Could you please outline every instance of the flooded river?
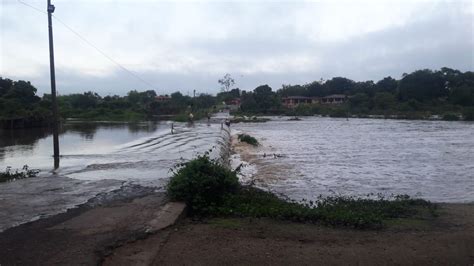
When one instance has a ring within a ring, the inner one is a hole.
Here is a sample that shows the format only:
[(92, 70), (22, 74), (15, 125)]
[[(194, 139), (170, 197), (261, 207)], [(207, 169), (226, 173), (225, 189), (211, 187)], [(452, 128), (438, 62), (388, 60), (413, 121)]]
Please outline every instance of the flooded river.
[(257, 185), (264, 187), (297, 200), (306, 199), (314, 199), (319, 195), (364, 195), (369, 193), (396, 194), (407, 194), (438, 202), (474, 202), (474, 122), (420, 121), (369, 119), (305, 118), (300, 121), (287, 121), (288, 118), (281, 117), (278, 122), (274, 120), (266, 123), (250, 123), (233, 125), (233, 129), (253, 135), (262, 143), (262, 147), (249, 151), (253, 166), (257, 168)]
[(4, 170), (8, 166), (18, 170), (25, 164), (32, 168), (41, 170), (39, 177), (20, 180), (0, 184), (0, 231), (17, 224), (54, 214), (83, 203), (99, 194), (125, 187), (151, 187), (162, 192), (171, 173), (170, 169), (178, 163), (209, 151), (212, 158), (221, 158), (228, 151), (229, 130), (225, 127), (221, 129), (220, 118), (216, 116), (214, 124), (196, 123), (191, 126), (184, 123), (173, 123), (173, 134), (171, 130), (171, 122), (156, 122), (131, 124), (123, 123), (98, 123), (68, 122), (63, 126), (60, 136), (60, 166), (53, 175), (52, 142), (51, 133), (46, 130), (36, 129), (5, 131), (0, 131), (0, 169)]
[[(248, 175), (254, 174), (257, 185), (285, 195), (296, 200), (313, 199), (320, 195), (363, 195), (368, 193), (407, 194), (439, 202), (474, 202), (474, 124), (461, 122), (384, 120), (364, 119), (305, 118), (301, 121), (289, 121), (283, 117), (266, 123), (233, 124), (232, 133), (245, 132), (255, 136), (263, 145), (258, 148), (248, 150), (251, 165), (242, 170)], [(211, 157), (218, 158), (227, 153), (229, 134), (228, 128), (220, 129), (224, 115), (215, 118), (212, 124), (198, 123), (191, 127), (183, 123), (174, 123), (174, 131), (172, 135), (170, 122), (161, 122), (129, 124), (125, 123), (89, 123), (69, 122), (62, 127), (60, 138), (61, 153), (60, 168), (53, 175), (52, 138), (50, 132), (39, 129), (0, 131), (0, 170), (8, 166), (19, 168), (26, 164), (33, 168), (42, 170), (39, 177), (0, 184), (0, 231), (15, 225), (61, 212), (85, 202), (99, 194), (130, 186), (150, 187), (163, 192), (172, 167), (177, 163), (212, 149)]]

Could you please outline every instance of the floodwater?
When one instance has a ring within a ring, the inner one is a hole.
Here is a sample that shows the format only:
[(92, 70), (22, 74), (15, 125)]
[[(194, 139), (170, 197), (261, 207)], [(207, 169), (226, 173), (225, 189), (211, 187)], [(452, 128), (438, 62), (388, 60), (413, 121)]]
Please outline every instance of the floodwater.
[[(153, 122), (132, 124), (122, 123), (97, 123), (74, 122), (65, 124), (60, 135), (60, 168), (54, 172), (58, 175), (64, 175), (75, 179), (92, 180), (113, 179), (133, 182), (142, 185), (161, 186), (170, 169), (181, 160), (186, 160), (212, 149), (212, 156), (218, 157), (224, 138), (220, 124), (210, 124), (196, 123), (192, 126), (182, 123), (173, 123), (173, 133), (171, 133), (171, 122)], [(49, 131), (38, 129), (28, 130), (0, 131), (2, 141), (0, 143), (0, 169), (10, 166), (14, 169), (20, 168), (26, 164), (35, 169), (40, 169), (43, 176), (51, 175), (53, 169), (52, 150), (52, 137)]]
[(253, 135), (263, 144), (260, 148), (250, 150), (254, 159), (250, 162), (257, 172), (255, 176), (257, 185), (287, 196), (295, 200), (315, 200), (317, 196), (340, 195), (363, 196), (370, 193), (380, 193), (386, 196), (393, 194), (406, 194), (423, 198), (437, 202), (474, 202), (474, 123), (468, 122), (388, 120), (374, 119), (304, 118), (300, 121), (288, 121), (288, 116), (265, 123), (242, 123), (233, 125), (233, 129)]
[[(314, 199), (320, 195), (363, 195), (368, 193), (397, 194), (406, 194), (440, 202), (474, 202), (474, 124), (463, 122), (418, 121), (363, 119), (304, 118), (300, 121), (287, 121), (287, 117), (273, 118), (267, 123), (235, 124), (231, 126), (233, 133), (245, 132), (255, 136), (263, 145), (255, 149), (249, 149), (254, 159), (241, 172), (248, 177), (255, 177), (257, 185), (297, 200)], [(220, 124), (227, 114), (218, 114), (210, 124), (200, 123), (190, 126), (184, 123), (174, 123), (174, 131), (171, 135), (171, 122), (153, 122), (132, 124), (122, 123), (97, 123), (67, 122), (60, 131), (60, 167), (53, 174), (52, 143), (51, 132), (39, 129), (0, 131), (0, 170), (10, 166), (15, 169), (27, 164), (32, 168), (42, 170), (39, 177), (20, 180), (0, 184), (0, 232), (15, 225), (66, 211), (95, 197), (121, 188), (132, 193), (137, 186), (163, 191), (174, 165), (210, 150), (211, 158), (220, 158), (228, 153), (230, 131)]]
[(8, 165), (17, 170), (26, 164), (31, 168), (41, 170), (39, 177), (0, 183), (0, 232), (12, 226), (61, 212), (85, 202), (101, 193), (106, 193), (124, 187), (137, 186), (152, 187), (159, 191), (163, 191), (173, 167), (178, 163), (209, 151), (211, 158), (221, 158), (228, 150), (229, 130), (225, 127), (221, 129), (220, 118), (216, 117), (213, 124), (197, 123), (191, 126), (185, 123), (173, 123), (173, 133), (171, 133), (171, 122), (155, 122), (128, 124), (124, 123), (100, 123), (68, 122), (62, 127), (60, 137), (60, 166), (53, 174), (52, 141), (51, 131), (39, 129), (0, 131), (0, 168), (2, 172)]

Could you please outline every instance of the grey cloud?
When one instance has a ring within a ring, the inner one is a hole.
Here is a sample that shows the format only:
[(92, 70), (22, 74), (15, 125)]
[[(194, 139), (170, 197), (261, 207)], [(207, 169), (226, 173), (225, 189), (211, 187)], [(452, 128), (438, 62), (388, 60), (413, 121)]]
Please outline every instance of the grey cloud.
[[(177, 90), (214, 93), (218, 91), (217, 79), (227, 72), (232, 74), (240, 88), (250, 90), (261, 84), (268, 84), (276, 90), (283, 84), (299, 84), (336, 76), (344, 76), (357, 80), (378, 80), (386, 76), (400, 77), (402, 73), (422, 68), (438, 68), (446, 66), (463, 70), (473, 70), (473, 14), (464, 10), (473, 6), (471, 1), (461, 3), (449, 2), (423, 3), (430, 9), (420, 10), (403, 23), (397, 23), (369, 33), (364, 29), (348, 31), (347, 38), (331, 40), (314, 37), (315, 32), (331, 28), (331, 24), (323, 24), (320, 18), (326, 11), (324, 1), (315, 4), (267, 3), (254, 5), (242, 3), (225, 3), (183, 4), (161, 3), (157, 5), (145, 1), (136, 3), (120, 1), (107, 7), (106, 3), (100, 3), (101, 9), (95, 10), (87, 5), (92, 2), (86, 1), (77, 5), (87, 11), (84, 17), (76, 14), (62, 2), (67, 22), (81, 33), (91, 33), (86, 35), (113, 57), (122, 56), (129, 61), (126, 65), (155, 86), (158, 93), (170, 93)], [(101, 94), (124, 94), (131, 89), (143, 90), (150, 88), (116, 66), (107, 76), (90, 76), (65, 60), (57, 69), (58, 90), (62, 94), (96, 89)], [(2, 35), (12, 36), (16, 40), (29, 39), (33, 43), (40, 38), (46, 39), (32, 26), (30, 35), (23, 27), (18, 36), (14, 34), (16, 18), (2, 14)], [(10, 78), (31, 80), (42, 93), (49, 91), (49, 75), (47, 65), (41, 64), (38, 75), (22, 76), (11, 74)], [(67, 56), (68, 44), (81, 41), (58, 26), (58, 50)], [(34, 57), (47, 58), (47, 50), (44, 42), (39, 42), (41, 49), (20, 51)], [(90, 49), (83, 49), (84, 57), (101, 57), (98, 53)], [(14, 58), (16, 51), (4, 50), (2, 56)], [(334, 14), (335, 23), (344, 19), (343, 14)], [(299, 19), (302, 12), (310, 18), (302, 23)], [(162, 67), (167, 65), (177, 65), (170, 70)], [(294, 67), (303, 59), (303, 67)], [(145, 59), (130, 61), (130, 57)], [(144, 5), (146, 9), (140, 8), (135, 5)], [(98, 62), (91, 59), (91, 64)], [(31, 17), (30, 21), (38, 21)], [(275, 69), (269, 70), (273, 64)]]

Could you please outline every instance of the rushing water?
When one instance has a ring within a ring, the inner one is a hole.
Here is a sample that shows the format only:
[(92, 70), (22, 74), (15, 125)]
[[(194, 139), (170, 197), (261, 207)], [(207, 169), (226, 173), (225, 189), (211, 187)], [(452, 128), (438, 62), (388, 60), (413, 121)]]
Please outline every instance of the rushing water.
[[(263, 145), (255, 149), (249, 149), (251, 166), (241, 170), (246, 175), (256, 174), (256, 184), (295, 199), (312, 199), (321, 194), (363, 195), (368, 193), (407, 194), (441, 202), (474, 202), (474, 123), (459, 122), (353, 119), (305, 118), (301, 121), (289, 121), (284, 117), (279, 119), (272, 117), (273, 121), (263, 123), (235, 124), (231, 126), (235, 132), (246, 132), (258, 138)], [(140, 185), (162, 190), (170, 174), (170, 168), (183, 159), (188, 159), (212, 149), (211, 157), (218, 158), (227, 153), (229, 133), (226, 127), (222, 129), (220, 122), (226, 115), (221, 113), (212, 124), (197, 123), (193, 126), (175, 122), (173, 135), (170, 122), (129, 124), (123, 123), (68, 123), (62, 128), (60, 138), (61, 155), (60, 167), (55, 174), (51, 173), (53, 165), (51, 131), (37, 129), (6, 131), (0, 131), (0, 170), (7, 167), (20, 168), (25, 164), (41, 170), (40, 177), (20, 180), (0, 184), (0, 231), (15, 225), (61, 212), (85, 202), (99, 194), (130, 185)]]
[(297, 200), (306, 199), (314, 199), (319, 195), (332, 195), (336, 194), (361, 196), (369, 193), (396, 194), (407, 194), (438, 202), (474, 202), (474, 123), (464, 122), (388, 120), (368, 119), (304, 118), (300, 121), (289, 121), (283, 117), (276, 122), (237, 124), (233, 128), (253, 135), (263, 143), (262, 147), (252, 150), (252, 162), (257, 169), (257, 184)]
[(104, 193), (125, 186), (140, 185), (162, 190), (171, 174), (170, 169), (179, 162), (190, 159), (209, 150), (211, 158), (221, 158), (228, 148), (229, 132), (226, 127), (221, 129), (220, 120), (223, 118), (215, 117), (215, 123), (210, 124), (200, 123), (189, 125), (182, 123), (173, 123), (173, 134), (171, 130), (171, 122), (129, 124), (125, 123), (66, 123), (62, 129), (59, 140), (61, 156), (59, 169), (53, 174), (52, 143), (51, 132), (39, 129), (0, 131), (0, 168), (2, 172), (8, 165), (17, 170), (26, 164), (32, 168), (41, 170), (39, 177), (20, 180), (0, 184), (0, 231), (17, 224), (57, 213), (85, 202), (100, 193)]
[[(77, 179), (91, 180), (112, 179), (130, 181), (143, 185), (161, 186), (171, 167), (181, 160), (189, 159), (200, 153), (213, 149), (213, 157), (219, 157), (221, 145), (225, 139), (219, 124), (208, 124), (197, 123), (191, 126), (183, 123), (173, 123), (174, 130), (171, 134), (171, 122), (130, 124), (122, 123), (66, 123), (60, 136), (60, 168), (56, 170), (56, 175), (64, 175)], [(52, 137), (48, 131), (34, 129), (31, 130), (0, 131), (2, 141), (0, 145), (0, 169), (10, 166), (14, 169), (19, 168), (26, 164), (33, 168), (41, 170), (42, 175), (49, 175), (53, 168), (52, 151)]]

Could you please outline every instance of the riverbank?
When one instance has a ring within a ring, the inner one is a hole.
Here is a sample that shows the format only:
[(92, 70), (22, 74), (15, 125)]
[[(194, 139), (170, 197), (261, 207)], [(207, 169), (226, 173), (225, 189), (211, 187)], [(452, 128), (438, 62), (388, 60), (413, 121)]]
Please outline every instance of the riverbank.
[(436, 202), (465, 203), (474, 202), (472, 174), (474, 167), (471, 152), (474, 147), (474, 140), (471, 136), (474, 124), (466, 122), (354, 119), (303, 117), (298, 121), (287, 121), (289, 117), (279, 117), (265, 123), (241, 123), (232, 125), (233, 132), (248, 134), (254, 137), (262, 144), (258, 147), (246, 146), (235, 146), (235, 149), (242, 149), (236, 154), (251, 166), (241, 169), (251, 172), (257, 171), (259, 175), (253, 175), (253, 180), (258, 187), (262, 187), (279, 194), (283, 194), (295, 200), (316, 200), (320, 194), (324, 197), (337, 195), (358, 196), (381, 193), (386, 196), (404, 194)]
[[(378, 265), (382, 264), (395, 265), (445, 265), (449, 264), (460, 265), (471, 265), (474, 260), (474, 204), (438, 204), (437, 216), (391, 219), (383, 229), (375, 230), (357, 230), (346, 227), (331, 227), (307, 223), (283, 221), (265, 218), (218, 218), (198, 219), (188, 218), (173, 226), (148, 237), (119, 247), (104, 259), (104, 265), (132, 264), (153, 265), (275, 265), (354, 264)], [(254, 148), (249, 145), (238, 142), (234, 136), (232, 144), (235, 152), (239, 153), (242, 159), (252, 159), (252, 155), (247, 151)], [(267, 172), (259, 174), (259, 178), (268, 178), (272, 169), (266, 168)]]
[(146, 238), (148, 234), (154, 233), (176, 222), (184, 212), (184, 204), (168, 202), (165, 194), (156, 192), (152, 189), (138, 186), (127, 186), (111, 192), (99, 195), (85, 203), (64, 213), (59, 214), (8, 229), (0, 234), (0, 265), (98, 265), (114, 248), (130, 241)]
[(439, 204), (439, 217), (429, 220), (408, 220), (404, 219), (393, 221), (388, 228), (381, 230), (359, 230), (329, 227), (310, 224), (280, 221), (268, 219), (228, 218), (197, 220), (186, 218), (174, 225), (165, 224), (156, 231), (143, 230), (153, 217), (162, 210), (165, 202), (162, 194), (151, 194), (134, 199), (116, 199), (100, 206), (85, 205), (65, 213), (10, 229), (0, 234), (0, 265), (60, 264), (65, 265), (197, 265), (287, 265), (291, 264), (306, 265), (322, 264), (409, 265), (471, 265), (474, 261), (474, 204)]
[(474, 261), (474, 204), (440, 204), (440, 217), (430, 221), (395, 221), (388, 229), (375, 231), (360, 231), (348, 229), (339, 229), (299, 223), (285, 222), (266, 219), (247, 219), (243, 218), (223, 219), (213, 219), (197, 222), (189, 219), (146, 240), (142, 240), (117, 250), (106, 262), (113, 266), (114, 256), (123, 260), (127, 258), (124, 254), (132, 250), (144, 252), (144, 247), (162, 243), (154, 256), (153, 265), (268, 265), (471, 265)]
[[(151, 189), (124, 187), (111, 193), (106, 193), (68, 212), (12, 228), (0, 234), (0, 265), (54, 264), (117, 265), (162, 265), (191, 264), (220, 265), (224, 264), (237, 265), (340, 264), (399, 264), (444, 265), (448, 264), (469, 265), (474, 262), (474, 204), (439, 204), (436, 217), (392, 219), (382, 230), (357, 230), (346, 227), (331, 227), (315, 224), (284, 221), (262, 218), (216, 218), (198, 219), (186, 218), (172, 226), (183, 212), (183, 205), (176, 205), (170, 209), (164, 194)], [(170, 217), (169, 213), (175, 213), (165, 222), (160, 222), (160, 217)]]

